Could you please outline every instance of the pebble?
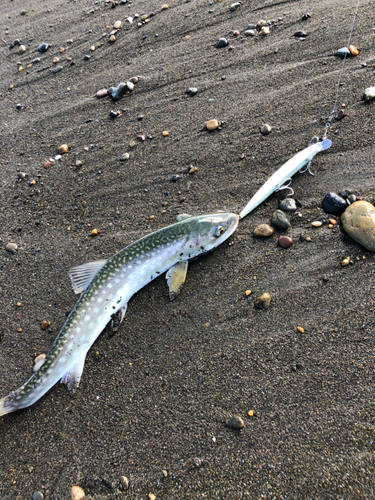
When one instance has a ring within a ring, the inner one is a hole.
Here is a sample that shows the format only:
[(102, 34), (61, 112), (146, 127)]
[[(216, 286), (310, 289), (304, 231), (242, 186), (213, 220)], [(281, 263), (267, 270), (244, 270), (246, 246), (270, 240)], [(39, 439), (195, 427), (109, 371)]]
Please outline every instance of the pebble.
[(312, 16), (311, 15), (310, 13), (309, 13), (304, 14), (302, 16), (302, 20), (305, 21)]
[(346, 199), (351, 193), (352, 192), (348, 189), (345, 189), (341, 191), (340, 190), (339, 194), (342, 198)]
[(48, 321), (44, 320), (42, 323), (41, 327), (44, 331), (45, 330), (52, 324)]
[(259, 224), (253, 231), (253, 236), (257, 237), (261, 237), (265, 238), (270, 236), (274, 233), (274, 229), (270, 226), (267, 224)]
[(263, 293), (262, 295), (257, 298), (254, 304), (257, 309), (268, 309), (270, 306), (272, 298), (271, 297), (269, 293)]
[(118, 29), (122, 27), (122, 22), (123, 21), (119, 20), (115, 22), (113, 26), (116, 29)]
[(112, 118), (116, 118), (118, 117), (118, 113), (116, 111), (112, 110), (110, 112), (110, 117)]
[(350, 194), (352, 195), (349, 195), (346, 199), (347, 204), (349, 205), (355, 202), (356, 200), (357, 202), (357, 198), (354, 194)]
[(195, 96), (197, 94), (198, 90), (197, 88), (193, 87), (189, 88), (186, 92), (189, 96)]
[(101, 98), (108, 95), (108, 89), (101, 89), (97, 91), (96, 96), (96, 97)]
[(169, 131), (163, 131), (162, 134), (163, 137), (165, 137), (169, 136)]
[(297, 326), (297, 331), (302, 334), (305, 332), (304, 328), (300, 326)]
[(62, 144), (58, 149), (59, 153), (63, 154), (68, 152), (68, 145), (66, 144)]
[(264, 124), (261, 128), (260, 130), (263, 135), (267, 135), (271, 133), (272, 129), (272, 127), (268, 124)]
[(40, 62), (40, 58), (36, 58), (32, 60), (32, 64), (36, 64)]
[(228, 44), (228, 42), (226, 38), (220, 38), (218, 42), (216, 44), (216, 48), (223, 48), (227, 46)]
[(114, 100), (118, 100), (122, 98), (126, 93), (129, 90), (127, 84), (123, 82), (120, 82), (117, 87), (110, 87), (108, 90), (108, 92)]
[(236, 30), (234, 30), (232, 34), (234, 35), (232, 36), (239, 36), (240, 35), (240, 31)]
[(59, 65), (55, 67), (52, 71), (53, 73), (57, 73), (61, 71), (63, 68), (61, 65)]
[(231, 3), (230, 10), (232, 12), (233, 12), (238, 8), (239, 8), (241, 4), (240, 2), (236, 2), (232, 4)]
[(258, 26), (254, 24), (250, 24), (247, 26), (247, 30), (255, 30), (257, 27)]
[(116, 37), (115, 35), (111, 35), (109, 39), (110, 44), (111, 43), (114, 43), (116, 41)]
[(85, 497), (85, 493), (83, 489), (81, 487), (77, 486), (72, 486), (71, 491), (71, 500), (81, 500)]
[(276, 227), (280, 229), (286, 229), (290, 227), (290, 221), (288, 217), (284, 212), (280, 210), (276, 210), (273, 214), (271, 219), (271, 223)]
[(207, 130), (211, 131), (216, 130), (219, 126), (220, 128), (221, 123), (215, 119), (212, 119), (206, 122), (205, 121), (205, 126)]
[(296, 31), (293, 36), (296, 37), (303, 37), (303, 38), (309, 35), (305, 32), (301, 30), (298, 31)]
[(67, 39), (67, 44), (70, 45), (73, 43), (73, 39), (69, 39), (68, 41)]
[(322, 226), (322, 222), (320, 221), (314, 221), (310, 224), (314, 227), (320, 227)]
[(149, 500), (156, 500), (156, 496), (152, 493), (150, 493), (148, 494)]
[(375, 208), (371, 203), (361, 200), (362, 201), (357, 201), (348, 206), (341, 218), (344, 230), (358, 243), (368, 250), (374, 252), (375, 252)]
[(350, 259), (348, 258), (346, 258), (341, 261), (341, 265), (344, 267), (350, 264)]
[(368, 87), (370, 88), (366, 88), (363, 95), (363, 99), (367, 102), (371, 101), (375, 99), (375, 87)]
[(268, 23), (264, 20), (259, 20), (256, 26), (257, 29), (259, 29), (266, 26), (267, 24)]
[(32, 497), (32, 500), (44, 500), (44, 496), (42, 492), (38, 491), (34, 492), (34, 493)]
[(281, 247), (286, 249), (293, 245), (293, 243), (294, 243), (292, 238), (288, 236), (282, 236), (278, 239), (278, 243)]
[(120, 161), (124, 161), (128, 160), (130, 156), (129, 153), (123, 153), (120, 157)]
[(349, 49), (351, 55), (353, 56), (357, 56), (359, 53), (358, 49), (353, 45), (350, 45), (348, 49)]
[(270, 34), (270, 28), (268, 26), (264, 26), (260, 29), (259, 34), (265, 36), (269, 34)]
[(5, 248), (6, 248), (6, 250), (12, 253), (15, 253), (16, 252), (18, 248), (17, 244), (13, 243), (8, 243)]
[(169, 5), (167, 4), (163, 4), (161, 8), (161, 10), (167, 10), (169, 7)]
[(226, 426), (230, 428), (238, 430), (243, 428), (245, 424), (244, 425), (244, 421), (239, 417), (237, 415), (236, 417), (232, 417), (226, 421)]
[(26, 52), (26, 47), (24, 45), (20, 45), (20, 47), (19, 47), (17, 52), (19, 53), (17, 54), (24, 54), (22, 53)]
[(43, 43), (39, 45), (37, 50), (42, 53), (46, 52), (48, 50), (49, 46), (49, 44), (45, 43)]
[(82, 165), (82, 161), (81, 160), (77, 160), (76, 163), (76, 167), (81, 167)]
[(326, 213), (329, 213), (335, 215), (340, 215), (346, 210), (347, 204), (345, 200), (340, 196), (333, 192), (329, 192), (325, 197), (322, 202), (322, 207)]
[(86, 54), (83, 58), (83, 60), (87, 61), (90, 60), (90, 56)]
[(347, 47), (343, 47), (339, 49), (334, 53), (334, 56), (338, 58), (343, 59), (350, 56), (351, 54), (348, 48)]
[(129, 79), (129, 83), (130, 82), (134, 84), (137, 84), (139, 81), (139, 77), (133, 77)]
[(53, 63), (56, 64), (61, 61), (60, 60), (58, 57), (54, 57), (53, 59)]
[(97, 236), (98, 234), (98, 230), (97, 229), (93, 229), (91, 232), (92, 237), (93, 236)]
[(55, 161), (60, 161), (62, 157), (61, 155), (56, 155), (54, 158)]
[(243, 33), (247, 36), (255, 36), (255, 34), (256, 34), (254, 30), (247, 30)]
[(171, 179), (172, 182), (177, 182), (179, 180), (180, 176), (177, 174), (176, 174), (172, 176)]
[(286, 212), (295, 212), (297, 209), (297, 204), (295, 200), (291, 198), (287, 198), (283, 200), (280, 200), (278, 204), (279, 205), (279, 209)]
[(122, 485), (123, 489), (126, 489), (126, 491), (129, 487), (129, 481), (127, 477), (125, 476), (121, 476), (120, 479), (120, 481)]
[(194, 166), (190, 165), (192, 166), (190, 166), (188, 171), (189, 175), (191, 175), (197, 172), (198, 170), (198, 168)]
[(134, 87), (134, 83), (130, 82), (129, 80), (126, 84), (127, 90), (132, 91), (133, 91)]

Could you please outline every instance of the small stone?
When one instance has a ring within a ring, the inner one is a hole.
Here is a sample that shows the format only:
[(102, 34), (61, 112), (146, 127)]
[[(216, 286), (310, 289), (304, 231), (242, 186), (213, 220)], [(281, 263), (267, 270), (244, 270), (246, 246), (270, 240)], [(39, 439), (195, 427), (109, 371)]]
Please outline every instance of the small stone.
[(17, 244), (13, 243), (8, 243), (5, 248), (6, 248), (6, 250), (12, 253), (15, 253), (16, 252), (18, 248)]
[(41, 327), (44, 331), (45, 330), (52, 324), (48, 321), (44, 320), (42, 323)]
[(95, 47), (93, 44), (90, 48), (91, 53), (92, 52), (95, 51)]
[(256, 30), (257, 26), (256, 24), (250, 24), (247, 26), (247, 30)]
[(141, 142), (144, 142), (146, 139), (145, 135), (137, 135), (137, 139)]
[(85, 55), (83, 58), (83, 60), (87, 61), (90, 60), (90, 56), (89, 55)]
[(287, 198), (283, 200), (280, 200), (278, 204), (279, 205), (279, 209), (286, 212), (295, 212), (297, 209), (297, 204), (295, 200), (291, 198)]
[(357, 201), (348, 206), (341, 218), (344, 230), (358, 243), (371, 252), (375, 252), (375, 208), (371, 203), (361, 200), (362, 201)]
[(243, 33), (247, 36), (255, 36), (255, 34), (256, 34), (254, 30), (247, 30)]
[(305, 32), (301, 30), (297, 31), (296, 31), (293, 36), (296, 37), (300, 37), (304, 38), (309, 35)]
[(63, 67), (59, 65), (55, 67), (52, 71), (53, 73), (57, 73), (61, 71), (63, 68)]
[(330, 224), (335, 225), (337, 224), (337, 221), (334, 219), (330, 218), (329, 220)]
[(122, 27), (122, 22), (123, 21), (119, 20), (115, 22), (113, 26), (116, 29), (118, 29)]
[(62, 157), (61, 155), (56, 155), (54, 158), (55, 161), (60, 161)]
[(258, 29), (262, 29), (261, 28), (266, 26), (267, 24), (268, 23), (264, 20), (259, 20), (257, 24), (256, 23), (256, 28)]
[(221, 123), (215, 119), (208, 120), (205, 124), (206, 129), (210, 131), (216, 130), (219, 126), (220, 128)]
[(236, 2), (232, 4), (231, 3), (230, 10), (232, 12), (233, 12), (238, 8), (239, 8), (241, 4), (240, 2)]
[(240, 417), (236, 416), (237, 417), (232, 417), (226, 421), (226, 426), (233, 429), (238, 430), (243, 428), (245, 424), (244, 423), (244, 422)]
[(179, 180), (180, 176), (177, 174), (173, 175), (171, 178), (171, 182), (177, 182)]
[(125, 476), (121, 476), (120, 479), (120, 481), (122, 485), (123, 489), (127, 490), (129, 487), (129, 481), (127, 477)]
[(19, 102), (16, 106), (17, 111), (18, 110), (21, 110), (22, 108), (22, 106)]
[(336, 115), (334, 117), (335, 121), (339, 121), (348, 115), (341, 109), (340, 109)]
[(127, 90), (129, 91), (133, 91), (134, 87), (134, 83), (133, 83), (129, 81), (126, 84)]
[(100, 98), (104, 97), (108, 95), (108, 89), (101, 89), (96, 92), (96, 97)]
[(154, 494), (150, 493), (148, 494), (149, 500), (156, 500), (156, 496)]
[(250, 290), (246, 290), (245, 293), (246, 297), (247, 296), (251, 295), (252, 291)]
[(98, 230), (97, 229), (93, 229), (91, 232), (91, 235), (94, 236), (98, 235)]
[(163, 469), (162, 472), (162, 473), (165, 478), (168, 477), (168, 473), (167, 470)]
[(351, 55), (353, 56), (357, 56), (359, 53), (358, 49), (353, 45), (350, 45), (348, 49), (349, 49)]
[(46, 52), (48, 50), (49, 46), (49, 44), (45, 43), (43, 43), (39, 45), (37, 50), (42, 53)]
[(82, 161), (78, 160), (76, 162), (76, 167), (81, 167), (82, 165)]
[(40, 58), (36, 58), (32, 60), (32, 64), (36, 64), (40, 62)]
[(375, 99), (375, 87), (368, 87), (370, 88), (366, 88), (363, 95), (363, 99), (367, 102), (371, 101)]
[(334, 53), (335, 58), (336, 57), (342, 59), (344, 59), (350, 56), (351, 54), (348, 48), (347, 47), (343, 47), (339, 49)]
[(42, 492), (38, 491), (34, 492), (34, 493), (32, 497), (32, 500), (44, 500), (44, 496)]
[(350, 263), (350, 259), (348, 258), (346, 258), (341, 261), (341, 265), (344, 267), (349, 265)]
[(227, 46), (228, 44), (228, 42), (226, 38), (220, 38), (218, 42), (216, 44), (216, 48), (223, 48)]
[(322, 226), (322, 222), (320, 221), (314, 221), (310, 224), (314, 227), (320, 227)]
[(49, 161), (48, 161), (44, 164), (44, 168), (47, 169), (51, 166), (51, 162)]
[(350, 195), (346, 198), (346, 201), (348, 205), (349, 205), (355, 202), (356, 200), (357, 202), (357, 198), (356, 195), (352, 194)]
[(188, 171), (189, 175), (192, 175), (198, 171), (198, 168), (194, 166), (190, 166), (189, 170)]
[(113, 118), (113, 119), (118, 117), (118, 113), (116, 111), (112, 110), (110, 112), (110, 117)]
[(58, 57), (54, 57), (53, 59), (53, 63), (56, 64), (61, 61), (60, 60)]
[(289, 218), (284, 212), (280, 210), (276, 210), (273, 214), (271, 219), (271, 223), (276, 227), (280, 229), (286, 229), (290, 227), (290, 222)]
[(253, 417), (254, 415), (254, 411), (253, 410), (249, 410), (248, 412), (248, 416)]
[(110, 44), (111, 43), (114, 43), (116, 41), (116, 37), (115, 35), (111, 35), (109, 39)]
[(69, 45), (71, 45), (73, 43), (73, 39), (69, 39), (69, 41), (68, 39), (66, 43)]
[(329, 213), (335, 215), (340, 215), (346, 210), (347, 204), (345, 200), (340, 196), (333, 192), (329, 192), (325, 197), (322, 202), (322, 207), (326, 213)]
[(293, 240), (291, 237), (287, 236), (281, 236), (278, 240), (278, 245), (285, 249), (289, 248), (293, 244)]
[(163, 131), (162, 134), (162, 136), (166, 137), (169, 136), (169, 131)]
[(68, 145), (66, 144), (61, 145), (58, 149), (59, 153), (63, 154), (68, 152)]
[(346, 199), (351, 193), (352, 192), (348, 189), (345, 189), (341, 191), (340, 190), (339, 194), (342, 198)]
[(24, 54), (22, 53), (26, 52), (26, 47), (24, 45), (20, 45), (20, 47), (19, 47), (17, 52), (19, 53), (17, 54)]
[(274, 229), (270, 226), (267, 224), (259, 224), (253, 231), (253, 236), (257, 237), (261, 237), (265, 238), (270, 236), (274, 233)]
[(126, 83), (122, 82), (120, 82), (117, 87), (110, 87), (108, 90), (108, 92), (114, 100), (118, 100), (122, 98), (126, 93), (128, 91), (128, 87)]
[(120, 161), (124, 161), (128, 160), (130, 156), (129, 153), (123, 153), (120, 157)]
[(305, 332), (304, 328), (300, 326), (297, 326), (297, 331), (302, 334)]
[(257, 298), (254, 304), (257, 309), (268, 309), (270, 306), (272, 298), (271, 297), (269, 293), (263, 293), (262, 295)]
[(267, 135), (271, 133), (272, 129), (272, 127), (268, 124), (264, 124), (260, 129), (260, 130), (263, 135)]
[(190, 88), (185, 92), (190, 96), (195, 96), (197, 94), (198, 90), (197, 88), (192, 87)]
[(85, 493), (83, 489), (81, 487), (77, 486), (73, 486), (71, 489), (71, 500), (81, 500), (85, 497)]
[(240, 35), (240, 31), (236, 30), (234, 30), (232, 34), (234, 35), (232, 36), (239, 36)]
[(270, 28), (268, 26), (264, 26), (260, 29), (259, 34), (265, 36), (269, 34), (270, 34)]
[(167, 10), (169, 7), (169, 5), (167, 4), (163, 4), (161, 8), (161, 10)]
[(129, 82), (134, 83), (132, 84), (137, 84), (139, 82), (139, 78), (137, 77), (133, 77), (129, 79)]

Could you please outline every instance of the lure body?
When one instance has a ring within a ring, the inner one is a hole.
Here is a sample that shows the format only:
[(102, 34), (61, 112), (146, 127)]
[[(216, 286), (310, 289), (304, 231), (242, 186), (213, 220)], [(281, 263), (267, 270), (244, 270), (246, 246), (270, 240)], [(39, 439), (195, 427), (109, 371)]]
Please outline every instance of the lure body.
[(121, 310), (123, 319), (128, 301), (137, 291), (164, 272), (168, 271), (167, 276), (171, 300), (177, 295), (185, 279), (188, 260), (216, 248), (234, 232), (238, 224), (239, 218), (236, 214), (221, 213), (187, 218), (177, 223), (159, 230), (144, 237), (128, 246), (107, 260), (82, 265), (70, 270), (70, 277), (76, 293), (83, 292), (54, 342), (42, 365), (23, 386), (0, 401), (0, 416), (31, 405), (38, 400), (58, 381), (67, 383), (69, 388), (78, 387), (87, 353), (91, 346), (114, 315)]
[(299, 152), (278, 169), (255, 194), (241, 212), (239, 217), (242, 218), (252, 211), (273, 193), (284, 184), (285, 181), (290, 178), (310, 162), (317, 153), (329, 148), (333, 143), (327, 139), (325, 140), (311, 145)]

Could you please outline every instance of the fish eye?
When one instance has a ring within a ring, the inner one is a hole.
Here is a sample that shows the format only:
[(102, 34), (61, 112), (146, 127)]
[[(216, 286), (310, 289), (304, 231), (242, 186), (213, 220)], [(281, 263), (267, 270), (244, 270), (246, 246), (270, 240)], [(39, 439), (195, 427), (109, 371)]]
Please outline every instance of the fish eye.
[(218, 226), (214, 231), (214, 236), (219, 237), (225, 232), (225, 228), (222, 226)]

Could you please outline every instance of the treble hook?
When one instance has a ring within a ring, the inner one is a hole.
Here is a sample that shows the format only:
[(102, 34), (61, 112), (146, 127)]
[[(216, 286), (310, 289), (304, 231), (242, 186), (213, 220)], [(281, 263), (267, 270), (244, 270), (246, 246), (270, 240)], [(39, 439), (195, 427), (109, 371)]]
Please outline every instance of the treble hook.
[(303, 173), (305, 173), (307, 171), (311, 174), (309, 175), (315, 176), (315, 173), (312, 172), (310, 168), (311, 166), (312, 160), (310, 160), (307, 165), (305, 169), (303, 171), (302, 169), (298, 172)]
[(288, 189), (291, 191), (285, 196), (291, 196), (294, 194), (294, 190), (290, 187), (292, 180), (291, 178), (287, 178), (285, 182), (289, 181), (289, 183), (288, 184), (280, 185), (278, 184), (275, 188), (275, 192), (278, 192), (282, 190)]

